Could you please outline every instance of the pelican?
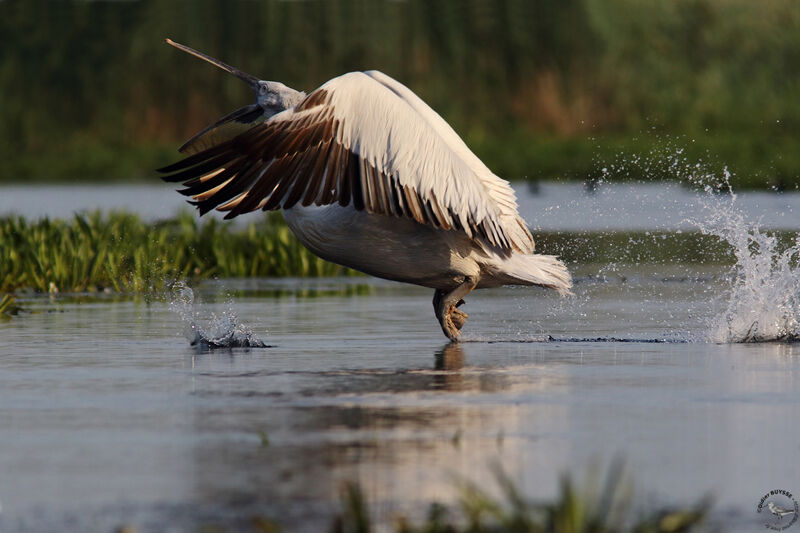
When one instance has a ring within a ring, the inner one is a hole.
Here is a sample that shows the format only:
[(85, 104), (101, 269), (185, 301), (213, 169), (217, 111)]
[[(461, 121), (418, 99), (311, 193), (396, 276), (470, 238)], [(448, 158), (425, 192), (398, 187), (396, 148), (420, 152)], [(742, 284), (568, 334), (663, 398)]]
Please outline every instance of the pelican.
[(781, 507), (770, 501), (767, 506), (769, 510), (773, 515), (778, 516), (779, 520), (781, 520), (785, 516), (794, 514), (794, 509), (789, 509)]
[[(473, 289), (515, 285), (535, 285), (569, 293), (572, 278), (563, 263), (553, 256), (534, 253), (534, 238), (518, 212), (515, 193), (509, 183), (491, 172), (442, 118), (403, 84), (378, 71), (352, 72), (335, 77), (307, 95), (278, 82), (262, 80), (168, 38), (167, 43), (239, 77), (255, 91), (256, 102), (226, 115), (191, 138), (179, 149), (187, 158), (159, 170), (166, 181), (183, 183), (180, 193), (191, 197), (201, 216), (212, 209), (224, 212), (226, 220), (251, 211), (280, 209), (289, 228), (306, 247), (320, 258), (381, 278), (434, 288), (433, 308), (443, 332), (452, 341), (457, 341), (468, 316), (458, 308)], [(238, 122), (242, 131), (223, 140), (213, 140), (216, 132)]]

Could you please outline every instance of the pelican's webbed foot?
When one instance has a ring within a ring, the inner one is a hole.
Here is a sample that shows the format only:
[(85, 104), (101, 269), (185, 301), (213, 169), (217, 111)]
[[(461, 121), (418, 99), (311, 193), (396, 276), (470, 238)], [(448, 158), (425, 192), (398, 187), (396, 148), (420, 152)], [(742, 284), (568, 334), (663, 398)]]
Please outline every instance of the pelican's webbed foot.
[(433, 299), (433, 304), (436, 316), (445, 335), (452, 341), (456, 341), (460, 338), (461, 330), (466, 322), (468, 315), (456, 307), (464, 304), (463, 297), (474, 289), (478, 282), (473, 278), (467, 277), (464, 282), (449, 293), (439, 289), (436, 290)]
[(453, 308), (451, 313), (450, 318), (454, 325), (458, 330), (462, 329), (469, 315), (466, 313), (456, 308)]

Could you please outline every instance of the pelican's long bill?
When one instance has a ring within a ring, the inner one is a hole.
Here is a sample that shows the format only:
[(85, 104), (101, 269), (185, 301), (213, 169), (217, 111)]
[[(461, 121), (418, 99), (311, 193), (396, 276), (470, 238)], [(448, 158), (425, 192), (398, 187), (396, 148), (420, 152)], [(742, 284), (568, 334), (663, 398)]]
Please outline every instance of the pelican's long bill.
[(258, 92), (259, 88), (259, 79), (249, 74), (227, 64), (217, 59), (207, 55), (192, 48), (176, 42), (168, 38), (164, 41), (170, 45), (207, 62), (240, 78), (253, 88), (254, 91)]
[[(263, 110), (257, 102), (243, 107), (232, 112), (224, 116), (198, 133), (193, 136), (180, 147), (178, 151), (183, 152), (197, 140), (208, 132), (229, 122), (236, 121), (243, 123), (251, 123), (263, 114)], [(189, 54), (199, 58), (223, 70), (236, 76), (248, 84), (258, 96), (260, 86), (258, 78), (229, 65), (217, 59), (184, 45), (167, 38), (164, 42)]]

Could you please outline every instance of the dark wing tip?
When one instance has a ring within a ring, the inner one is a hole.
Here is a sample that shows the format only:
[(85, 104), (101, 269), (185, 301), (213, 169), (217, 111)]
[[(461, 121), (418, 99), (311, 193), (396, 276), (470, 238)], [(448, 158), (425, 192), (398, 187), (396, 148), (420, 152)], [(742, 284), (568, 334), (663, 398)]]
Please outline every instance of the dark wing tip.
[[(177, 162), (162, 168), (156, 169), (157, 172), (164, 174), (172, 174), (178, 171), (184, 170), (206, 161), (213, 157), (222, 153), (228, 150), (232, 147), (232, 141), (227, 141), (187, 157)], [(171, 176), (161, 177), (166, 181), (181, 181), (179, 180), (171, 180)]]

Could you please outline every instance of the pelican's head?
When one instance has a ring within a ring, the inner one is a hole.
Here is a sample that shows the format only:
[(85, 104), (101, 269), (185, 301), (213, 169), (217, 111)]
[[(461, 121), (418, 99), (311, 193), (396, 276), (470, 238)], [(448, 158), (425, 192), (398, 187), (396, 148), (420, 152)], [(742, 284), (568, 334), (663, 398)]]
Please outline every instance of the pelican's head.
[(166, 43), (187, 53), (208, 62), (217, 67), (236, 76), (252, 88), (256, 96), (256, 102), (229, 113), (188, 140), (179, 150), (182, 151), (196, 140), (211, 130), (233, 121), (244, 123), (250, 123), (260, 119), (264, 120), (283, 110), (296, 106), (306, 94), (294, 90), (279, 82), (261, 80), (252, 75), (242, 71), (206, 54), (167, 38)]
[(299, 104), (305, 96), (305, 93), (294, 90), (282, 83), (274, 81), (258, 80), (258, 88), (256, 89), (257, 103), (269, 117), (288, 108), (292, 108)]

